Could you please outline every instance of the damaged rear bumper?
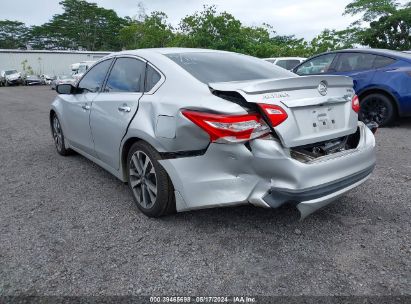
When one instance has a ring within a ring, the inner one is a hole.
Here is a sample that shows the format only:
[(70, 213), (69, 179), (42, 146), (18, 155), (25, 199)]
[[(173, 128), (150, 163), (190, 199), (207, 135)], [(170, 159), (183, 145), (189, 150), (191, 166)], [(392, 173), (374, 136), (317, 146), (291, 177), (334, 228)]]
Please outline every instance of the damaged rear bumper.
[(267, 195), (262, 199), (271, 207), (276, 207), (283, 204), (285, 202), (296, 202), (298, 210), (300, 211), (302, 219), (331, 202), (346, 192), (358, 186), (367, 180), (374, 168), (374, 166), (372, 166), (362, 171), (337, 181), (314, 187), (307, 189), (300, 189), (291, 191), (287, 189), (271, 189)]
[(333, 201), (339, 196), (357, 186), (366, 180), (371, 173), (375, 165), (375, 142), (373, 134), (364, 124), (359, 122), (360, 139), (357, 148), (336, 153), (313, 160), (305, 163), (291, 157), (290, 150), (282, 146), (280, 142), (273, 139), (259, 139), (251, 141), (248, 146), (241, 144), (230, 145), (222, 144), (211, 144), (204, 155), (163, 160), (160, 162), (169, 174), (175, 188), (177, 211), (216, 207), (251, 203), (256, 206), (271, 208), (276, 208), (286, 203), (294, 203), (304, 217)]

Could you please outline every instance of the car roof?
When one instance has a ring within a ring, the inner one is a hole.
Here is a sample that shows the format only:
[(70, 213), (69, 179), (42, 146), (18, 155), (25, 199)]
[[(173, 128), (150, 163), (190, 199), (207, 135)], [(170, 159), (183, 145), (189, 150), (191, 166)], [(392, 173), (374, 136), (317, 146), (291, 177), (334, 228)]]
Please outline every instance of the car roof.
[(169, 48), (149, 48), (133, 50), (127, 50), (119, 52), (112, 53), (100, 59), (96, 63), (103, 61), (109, 58), (123, 56), (135, 56), (140, 57), (156, 66), (160, 64), (159, 68), (164, 72), (167, 65), (170, 68), (175, 68), (176, 63), (164, 56), (169, 54), (198, 53), (212, 53), (216, 54), (218, 53), (233, 54), (247, 56), (247, 55), (231, 52), (219, 50), (210, 49), (194, 48), (189, 48), (171, 47)]
[(307, 58), (301, 57), (272, 57), (270, 58), (262, 58), (265, 60), (275, 60), (273, 59), (280, 60), (304, 60)]
[(407, 61), (411, 61), (411, 54), (399, 51), (383, 49), (367, 48), (361, 48), (357, 49), (345, 49), (322, 53), (322, 54), (333, 53), (343, 53), (347, 52), (360, 53), (364, 53), (378, 55), (382, 55), (395, 58), (398, 59), (402, 59)]
[(112, 53), (117, 55), (121, 54), (138, 55), (140, 55), (150, 53), (155, 53), (164, 55), (168, 54), (179, 53), (189, 53), (202, 52), (227, 53), (227, 51), (223, 51), (210, 49), (194, 48), (192, 48), (168, 47), (170, 48), (149, 48), (133, 50), (129, 50), (116, 53)]
[[(161, 60), (166, 57), (163, 55), (178, 53), (206, 53), (204, 52), (211, 53), (232, 53), (232, 52), (217, 50), (209, 49), (193, 48), (189, 48), (172, 47), (168, 48), (147, 48), (132, 50), (127, 50), (119, 52), (115, 52), (108, 55), (98, 60), (96, 63), (104, 60), (108, 58), (122, 56), (127, 56), (127, 55), (140, 57), (150, 62), (155, 62)], [(236, 54), (238, 53), (233, 53)]]

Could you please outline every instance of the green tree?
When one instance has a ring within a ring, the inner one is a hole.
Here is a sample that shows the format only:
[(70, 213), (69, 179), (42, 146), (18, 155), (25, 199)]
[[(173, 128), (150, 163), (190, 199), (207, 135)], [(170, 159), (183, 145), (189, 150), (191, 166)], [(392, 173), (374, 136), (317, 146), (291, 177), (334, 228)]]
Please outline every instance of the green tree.
[[(411, 48), (411, 2), (401, 6), (399, 3), (393, 0), (355, 0), (346, 6), (344, 14), (354, 15), (361, 15), (360, 19), (352, 25), (352, 30), (356, 32), (357, 43), (375, 48), (387, 48), (397, 50), (407, 50)], [(369, 22), (369, 26), (361, 27), (363, 21)]]
[(316, 54), (329, 51), (348, 48), (352, 48), (355, 43), (356, 43), (357, 39), (357, 31), (354, 29), (348, 29), (340, 31), (325, 29), (320, 34), (313, 38), (310, 44), (310, 54)]
[(0, 48), (9, 49), (24, 48), (26, 44), (27, 40), (27, 35), (29, 31), (28, 27), (23, 23), (18, 21), (6, 20), (0, 20)]
[(137, 20), (133, 21), (127, 26), (123, 27), (119, 32), (119, 38), (121, 43), (124, 48), (129, 49), (160, 47), (164, 47), (170, 44), (174, 37), (172, 27), (167, 22), (167, 15), (162, 12), (152, 12), (149, 16), (145, 16), (142, 21)]
[(122, 48), (118, 37), (120, 29), (128, 24), (128, 20), (124, 18), (120, 18), (113, 10), (106, 9), (99, 7), (94, 3), (90, 3), (84, 0), (64, 0), (59, 3), (62, 5), (64, 12), (58, 15), (54, 15), (48, 23), (33, 28), (31, 33), (33, 46), (38, 48), (53, 49), (83, 49), (92, 51), (97, 50), (118, 50)]
[(362, 13), (363, 15), (361, 19), (356, 22), (358, 23), (364, 21), (369, 22), (374, 20), (378, 17), (391, 15), (396, 12), (398, 6), (399, 6), (398, 2), (391, 0), (355, 0), (349, 4), (345, 8), (344, 14), (354, 15), (352, 16), (357, 15)]
[(360, 37), (362, 44), (377, 48), (382, 48), (398, 50), (411, 50), (411, 8), (405, 8), (399, 10), (393, 14), (388, 16), (382, 16), (376, 21), (371, 22), (369, 27), (361, 32), (360, 33)]
[(217, 13), (216, 6), (204, 6), (203, 11), (189, 15), (182, 19), (179, 26), (178, 31), (172, 43), (173, 46), (194, 47), (215, 49), (232, 51), (251, 55), (259, 57), (284, 56), (288, 54), (298, 55), (298, 53), (303, 52), (306, 45), (302, 39), (296, 39), (292, 36), (278, 36), (271, 25), (266, 24), (256, 27), (250, 27), (242, 25), (242, 23), (232, 15), (226, 12)]
[(209, 48), (213, 49), (237, 51), (243, 49), (245, 42), (245, 38), (241, 31), (242, 27), (241, 22), (233, 17), (234, 16), (226, 12), (224, 12), (217, 14), (216, 7), (214, 6), (204, 6), (204, 10), (200, 12), (197, 12), (182, 19), (179, 26), (179, 30), (181, 34), (176, 42), (181, 46), (190, 47)]

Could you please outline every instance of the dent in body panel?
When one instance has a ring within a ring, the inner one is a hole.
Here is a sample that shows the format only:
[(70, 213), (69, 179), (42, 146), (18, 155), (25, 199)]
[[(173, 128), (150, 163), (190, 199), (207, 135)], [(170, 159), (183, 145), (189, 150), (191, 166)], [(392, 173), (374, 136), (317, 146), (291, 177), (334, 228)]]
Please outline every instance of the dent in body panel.
[(160, 162), (166, 170), (171, 178), (175, 188), (181, 195), (188, 209), (194, 209), (250, 203), (257, 206), (269, 207), (263, 198), (271, 189), (283, 189), (289, 191), (302, 190), (326, 184), (346, 177), (374, 166), (375, 162), (374, 141), (371, 131), (360, 124), (364, 136), (358, 148), (350, 154), (342, 154), (313, 163), (305, 164), (291, 158), (286, 147), (285, 149), (277, 140), (258, 139), (250, 142), (251, 151), (242, 144), (225, 145), (221, 144), (211, 144), (204, 156), (162, 160)]

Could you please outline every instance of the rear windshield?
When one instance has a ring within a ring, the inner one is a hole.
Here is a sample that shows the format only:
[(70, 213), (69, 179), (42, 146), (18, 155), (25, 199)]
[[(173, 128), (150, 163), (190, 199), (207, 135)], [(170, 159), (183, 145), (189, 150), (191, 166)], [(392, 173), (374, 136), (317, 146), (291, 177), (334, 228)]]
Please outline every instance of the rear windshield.
[(9, 71), (5, 71), (6, 76), (7, 75), (15, 74), (18, 72), (15, 70), (7, 70)]
[(174, 53), (165, 55), (183, 68), (193, 76), (203, 83), (222, 82), (238, 81), (262, 79), (283, 78), (295, 76), (296, 75), (283, 69), (275, 66), (263, 60), (249, 56), (239, 54), (231, 53), (205, 52), (190, 52), (188, 53)]

